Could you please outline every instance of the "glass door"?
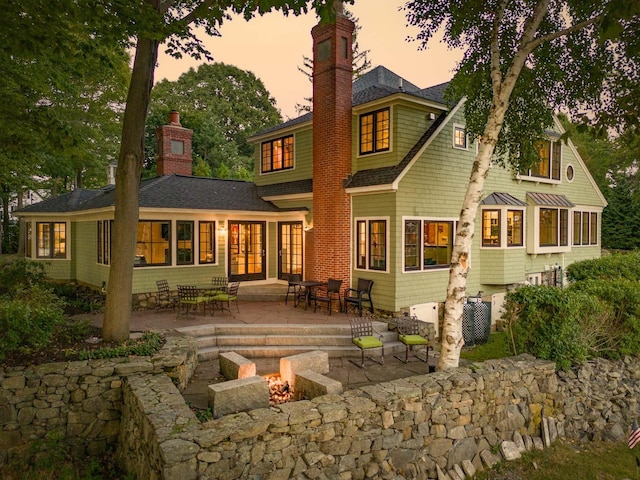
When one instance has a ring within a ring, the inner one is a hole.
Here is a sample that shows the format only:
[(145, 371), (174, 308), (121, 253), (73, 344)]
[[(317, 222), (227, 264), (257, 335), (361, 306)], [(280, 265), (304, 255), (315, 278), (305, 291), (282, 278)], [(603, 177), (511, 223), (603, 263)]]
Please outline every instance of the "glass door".
[(229, 221), (229, 256), (228, 260), (229, 268), (229, 277), (231, 281), (238, 281), (261, 280), (266, 279), (265, 231), (266, 227), (265, 222), (237, 222)]
[(302, 222), (293, 222), (285, 223), (283, 222), (278, 224), (278, 243), (279, 254), (278, 277), (280, 279), (287, 280), (289, 274), (302, 274), (303, 260), (303, 229)]

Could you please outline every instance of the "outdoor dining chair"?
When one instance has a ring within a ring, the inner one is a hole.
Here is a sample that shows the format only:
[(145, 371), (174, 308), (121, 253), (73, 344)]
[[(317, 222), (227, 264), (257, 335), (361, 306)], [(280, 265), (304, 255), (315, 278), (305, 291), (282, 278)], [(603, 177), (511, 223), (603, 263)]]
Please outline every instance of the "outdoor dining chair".
[(373, 302), (371, 296), (371, 292), (373, 285), (373, 280), (359, 278), (355, 289), (351, 288), (346, 289), (344, 293), (344, 303), (345, 313), (348, 313), (349, 305), (355, 305), (358, 309), (358, 315), (362, 316), (363, 305), (367, 304), (372, 314), (374, 311)]
[(416, 355), (416, 358), (427, 363), (429, 358), (429, 350), (433, 347), (429, 344), (429, 340), (420, 334), (420, 324), (416, 317), (406, 315), (396, 319), (398, 331), (398, 338), (405, 346), (405, 358), (403, 359), (398, 356), (395, 357), (404, 363), (408, 363), (408, 353), (416, 346), (425, 346), (425, 359), (423, 360)]
[[(214, 308), (219, 307), (221, 311), (226, 310), (230, 311), (230, 303), (235, 302), (238, 313), (239, 313), (239, 308), (237, 300), (238, 298), (238, 291), (240, 283), (239, 281), (229, 283), (226, 292), (220, 292), (210, 296), (209, 300), (214, 303), (213, 308), (214, 313), (216, 309)], [(226, 303), (226, 309), (224, 304)]]
[(329, 278), (327, 285), (323, 285), (316, 288), (311, 292), (311, 298), (314, 302), (314, 313), (315, 313), (319, 302), (328, 304), (328, 314), (331, 315), (332, 311), (332, 301), (337, 300), (339, 304), (339, 311), (342, 311), (342, 304), (340, 291), (342, 283), (342, 280)]
[(209, 300), (209, 297), (201, 294), (197, 287), (193, 285), (178, 285), (178, 317), (184, 308), (184, 313), (188, 315), (192, 309), (197, 314), (200, 305), (203, 304), (203, 315), (206, 314), (206, 304)]
[(349, 360), (360, 368), (364, 368), (365, 350), (370, 350), (380, 348), (381, 350), (381, 357), (380, 361), (370, 356), (371, 360), (382, 365), (384, 364), (384, 346), (381, 335), (374, 331), (372, 320), (369, 318), (364, 318), (360, 317), (350, 319), (351, 332), (352, 338), (352, 343), (358, 347), (361, 351), (361, 363), (359, 364), (352, 360)]
[(156, 313), (158, 313), (161, 308), (170, 308), (174, 311), (177, 303), (177, 297), (171, 292), (167, 279), (162, 280), (157, 280), (156, 283), (157, 287), (156, 302)]
[(299, 284), (300, 281), (302, 281), (302, 274), (288, 274), (288, 286), (285, 298), (285, 304), (287, 304), (289, 295), (292, 294), (294, 301), (294, 306), (296, 303), (296, 298), (298, 291), (302, 288)]

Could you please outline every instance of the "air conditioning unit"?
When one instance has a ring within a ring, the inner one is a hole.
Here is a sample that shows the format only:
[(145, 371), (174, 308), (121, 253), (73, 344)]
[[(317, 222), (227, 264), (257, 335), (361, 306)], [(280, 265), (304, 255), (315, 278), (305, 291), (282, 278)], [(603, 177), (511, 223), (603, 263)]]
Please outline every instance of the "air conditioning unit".
[(439, 317), (438, 310), (439, 306), (438, 302), (430, 302), (428, 303), (418, 304), (410, 307), (410, 314), (418, 319), (418, 320), (434, 324), (435, 328), (436, 336), (437, 338), (439, 334)]

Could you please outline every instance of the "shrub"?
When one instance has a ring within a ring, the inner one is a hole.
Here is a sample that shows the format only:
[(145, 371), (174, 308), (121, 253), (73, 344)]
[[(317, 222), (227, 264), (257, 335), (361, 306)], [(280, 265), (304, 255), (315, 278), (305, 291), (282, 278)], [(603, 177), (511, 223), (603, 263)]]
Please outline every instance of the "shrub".
[(610, 358), (616, 358), (626, 355), (635, 355), (640, 353), (640, 280), (635, 280), (623, 278), (615, 278), (604, 280), (589, 280), (577, 282), (570, 286), (570, 290), (595, 297), (608, 306), (611, 313), (611, 320), (607, 326), (609, 333), (609, 348), (605, 349), (602, 356)]
[(150, 356), (156, 353), (164, 343), (164, 339), (161, 334), (154, 332), (145, 332), (141, 339), (130, 339), (125, 341), (120, 345), (92, 350), (84, 350), (77, 353), (81, 360), (90, 359), (123, 357), (131, 355), (144, 356)]
[(0, 289), (4, 291), (11, 289), (12, 291), (21, 287), (28, 287), (45, 284), (47, 280), (47, 275), (45, 269), (45, 265), (41, 262), (35, 262), (24, 259), (19, 259), (5, 264), (0, 268)]
[(571, 282), (593, 279), (603, 279), (624, 278), (636, 280), (640, 280), (640, 251), (634, 251), (626, 254), (618, 253), (596, 259), (579, 261), (572, 264), (567, 267), (567, 277)]
[(49, 291), (38, 286), (27, 289), (21, 288), (15, 291), (12, 297), (5, 296), (4, 301), (0, 301), (0, 359), (5, 358), (7, 354), (17, 350), (28, 351), (44, 347), (49, 343), (56, 328), (64, 322), (62, 307), (56, 296)]
[(540, 358), (554, 361), (559, 369), (568, 369), (572, 364), (581, 362), (596, 353), (601, 347), (603, 333), (600, 326), (610, 321), (611, 314), (607, 306), (591, 295), (583, 292), (544, 286), (528, 286), (509, 293), (506, 298), (505, 309), (509, 332), (512, 337), (510, 346), (516, 354), (526, 352)]

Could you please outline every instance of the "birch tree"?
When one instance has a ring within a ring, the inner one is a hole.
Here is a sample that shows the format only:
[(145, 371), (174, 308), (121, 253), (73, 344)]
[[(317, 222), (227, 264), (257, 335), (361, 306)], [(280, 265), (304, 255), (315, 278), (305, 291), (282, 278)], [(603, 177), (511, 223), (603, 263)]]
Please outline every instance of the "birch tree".
[(453, 48), (463, 48), (464, 54), (447, 94), (451, 101), (465, 100), (466, 131), (478, 139), (478, 152), (473, 163), (457, 226), (446, 295), (441, 351), (438, 369), (458, 367), (460, 352), (463, 345), (462, 317), (470, 255), (478, 209), (483, 193), (483, 188), (492, 162), (518, 171), (539, 161), (533, 145), (544, 137), (544, 129), (552, 124), (552, 112), (561, 110), (575, 117), (591, 110), (594, 119), (613, 125), (637, 121), (629, 112), (637, 109), (638, 60), (637, 41), (639, 2), (635, 0), (415, 0), (404, 3), (408, 23), (421, 29), (416, 39), (423, 49), (439, 29), (444, 29), (444, 41)]

